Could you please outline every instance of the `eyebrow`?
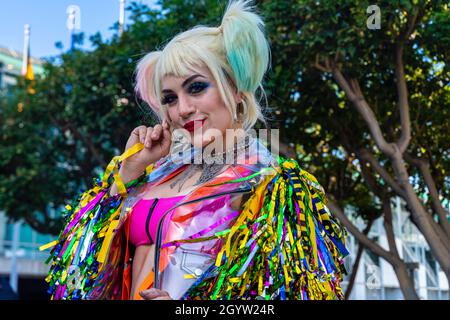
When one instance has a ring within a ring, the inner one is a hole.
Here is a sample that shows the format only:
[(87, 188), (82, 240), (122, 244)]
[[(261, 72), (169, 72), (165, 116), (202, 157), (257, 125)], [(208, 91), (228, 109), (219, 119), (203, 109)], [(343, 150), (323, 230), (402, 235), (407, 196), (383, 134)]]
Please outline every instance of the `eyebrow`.
[[(183, 80), (182, 86), (183, 88), (190, 82), (194, 79), (198, 77), (201, 77), (206, 79), (206, 77), (202, 75), (198, 74), (195, 74), (191, 76), (184, 81)], [(172, 92), (172, 90), (170, 89), (165, 89), (161, 91), (163, 92), (162, 93)]]

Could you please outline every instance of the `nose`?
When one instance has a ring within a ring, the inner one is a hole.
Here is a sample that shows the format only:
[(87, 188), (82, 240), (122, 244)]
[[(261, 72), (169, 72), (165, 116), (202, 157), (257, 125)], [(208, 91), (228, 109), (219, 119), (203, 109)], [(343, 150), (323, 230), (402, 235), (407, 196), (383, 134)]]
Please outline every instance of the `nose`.
[(195, 113), (196, 109), (195, 108), (187, 97), (183, 95), (180, 95), (178, 98), (178, 103), (179, 101), (178, 108), (179, 116), (184, 119), (188, 118), (191, 114)]

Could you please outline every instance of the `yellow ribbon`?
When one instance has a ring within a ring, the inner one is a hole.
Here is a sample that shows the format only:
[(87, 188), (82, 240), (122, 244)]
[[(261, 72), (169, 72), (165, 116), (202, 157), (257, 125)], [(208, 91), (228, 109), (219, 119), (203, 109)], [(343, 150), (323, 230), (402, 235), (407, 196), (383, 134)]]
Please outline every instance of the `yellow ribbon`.
[(112, 173), (119, 192), (122, 196), (126, 195), (126, 189), (118, 173), (118, 163), (123, 161), (128, 158), (140, 151), (145, 147), (142, 143), (137, 143), (132, 147), (119, 156), (115, 156), (110, 162), (107, 167), (103, 176), (102, 183), (102, 187), (105, 188), (109, 185), (107, 182)]
[(97, 258), (98, 263), (104, 263), (108, 249), (112, 239), (113, 233), (118, 223), (118, 219), (110, 222), (110, 224), (101, 248)]
[[(109, 185), (107, 182), (112, 172), (114, 175), (114, 180), (116, 183), (119, 192), (121, 196), (126, 196), (126, 189), (124, 184), (118, 173), (117, 164), (135, 154), (143, 149), (144, 145), (141, 143), (137, 143), (121, 155), (113, 158), (108, 165), (103, 176), (102, 183), (102, 187), (97, 186), (87, 192), (85, 192), (78, 206), (78, 210), (83, 207), (95, 197), (91, 193), (98, 194), (101, 188), (105, 188)], [(55, 246), (60, 240), (55, 240), (39, 247), (39, 251), (43, 251)], [(153, 170), (154, 166), (155, 165), (151, 164), (146, 169), (147, 174)], [(66, 205), (66, 210), (71, 210), (71, 205)]]
[(55, 246), (58, 242), (58, 240), (54, 240), (56, 241), (53, 241), (39, 247), (39, 251), (43, 251), (47, 249)]

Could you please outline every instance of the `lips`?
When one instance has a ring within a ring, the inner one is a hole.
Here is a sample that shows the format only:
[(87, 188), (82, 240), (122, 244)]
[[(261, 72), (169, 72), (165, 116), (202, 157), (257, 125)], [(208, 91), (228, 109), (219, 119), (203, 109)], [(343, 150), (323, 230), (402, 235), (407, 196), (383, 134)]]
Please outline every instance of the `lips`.
[(194, 131), (195, 128), (198, 128), (202, 127), (206, 119), (202, 119), (200, 120), (195, 120), (187, 122), (184, 126), (185, 129), (190, 132)]

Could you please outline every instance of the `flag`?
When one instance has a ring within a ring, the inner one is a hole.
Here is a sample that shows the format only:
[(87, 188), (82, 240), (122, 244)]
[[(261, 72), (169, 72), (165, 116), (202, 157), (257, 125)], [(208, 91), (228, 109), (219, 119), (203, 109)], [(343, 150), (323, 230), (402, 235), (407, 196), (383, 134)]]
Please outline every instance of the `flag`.
[[(33, 65), (31, 64), (30, 45), (30, 25), (26, 24), (24, 27), (24, 43), (23, 48), (22, 71), (22, 76), (24, 76), (27, 80), (31, 81), (35, 80), (34, 79)], [(27, 92), (30, 94), (35, 94), (36, 92), (33, 87), (31, 82), (31, 84), (29, 84), (27, 88)], [(23, 110), (23, 106), (21, 109)]]
[[(24, 27), (24, 48), (23, 53), (22, 70), (22, 74), (27, 80), (32, 81), (35, 79), (31, 61), (30, 48), (30, 27), (27, 23)], [(31, 85), (29, 85), (26, 91), (30, 94), (35, 94), (35, 90), (33, 89)]]
[(27, 88), (27, 92), (32, 95), (36, 93), (35, 89), (33, 87), (34, 81), (35, 79), (32, 65), (31, 60), (30, 52), (30, 48), (28, 46), (28, 51), (27, 55), (28, 57), (26, 65), (26, 70), (25, 75), (24, 75), (27, 80), (32, 81), (28, 86)]
[(28, 47), (28, 51), (27, 55), (28, 57), (27, 61), (26, 66), (25, 78), (28, 80), (33, 80), (35, 79), (32, 65), (31, 60), (30, 54), (30, 50)]

